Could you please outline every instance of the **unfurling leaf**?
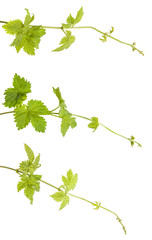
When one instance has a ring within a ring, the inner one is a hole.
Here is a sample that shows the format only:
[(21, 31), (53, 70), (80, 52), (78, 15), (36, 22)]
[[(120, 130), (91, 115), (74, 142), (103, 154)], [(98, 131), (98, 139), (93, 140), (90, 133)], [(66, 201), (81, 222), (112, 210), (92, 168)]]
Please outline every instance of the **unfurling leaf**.
[(67, 19), (66, 21), (67, 23), (66, 24), (62, 24), (62, 27), (65, 28), (73, 27), (74, 25), (80, 22), (83, 16), (84, 12), (83, 11), (83, 7), (81, 7), (79, 11), (77, 13), (76, 18), (75, 18), (70, 14)]
[(69, 128), (69, 127), (74, 128), (78, 125), (77, 124), (75, 118), (76, 117), (72, 117), (72, 114), (66, 109), (67, 107), (64, 100), (63, 100), (59, 87), (57, 89), (53, 88), (53, 91), (57, 97), (59, 101), (59, 105), (60, 109), (59, 113), (59, 117), (62, 118), (61, 127), (61, 132), (64, 137), (66, 133)]
[(3, 27), (8, 34), (15, 35), (15, 39), (14, 40), (10, 46), (15, 46), (17, 53), (23, 48), (24, 51), (30, 55), (35, 55), (35, 49), (38, 49), (41, 38), (46, 33), (45, 29), (41, 26), (30, 26), (30, 24), (34, 19), (34, 15), (30, 16), (28, 9), (24, 9), (27, 11), (27, 14), (25, 18), (24, 23), (20, 20), (14, 20), (7, 23), (3, 25)]
[(56, 96), (57, 97), (59, 101), (59, 105), (65, 102), (62, 97), (59, 87), (58, 88), (54, 88), (53, 86), (53, 91)]
[(96, 117), (92, 117), (91, 119), (91, 123), (88, 124), (88, 127), (94, 129), (93, 132), (97, 129), (99, 125), (98, 118)]
[(93, 209), (98, 210), (101, 206), (101, 202), (97, 202), (96, 200), (96, 202), (92, 204), (95, 208)]
[(83, 9), (83, 7), (81, 7), (79, 11), (77, 13), (75, 20), (75, 24), (79, 23), (81, 20), (84, 14)]
[(63, 51), (61, 50), (68, 49), (72, 44), (73, 42), (74, 44), (75, 38), (75, 37), (71, 35), (71, 31), (66, 31), (65, 34), (66, 32), (66, 36), (63, 37), (60, 42), (59, 45), (62, 45), (54, 50), (52, 51), (54, 52)]
[(40, 159), (40, 155), (39, 155), (35, 158), (32, 150), (29, 146), (25, 144), (24, 146), (28, 157), (28, 160), (26, 161), (22, 161), (19, 166), (18, 172), (20, 173), (20, 178), (21, 178), (17, 185), (18, 192), (24, 189), (24, 193), (27, 198), (29, 199), (31, 204), (33, 203), (33, 196), (35, 192), (40, 190), (40, 181), (42, 176), (34, 174), (35, 171), (41, 166), (39, 163)]
[(132, 147), (134, 146), (134, 142), (135, 138), (134, 136), (131, 136), (131, 138), (130, 142)]
[(13, 88), (9, 88), (5, 90), (4, 94), (5, 96), (5, 100), (4, 104), (5, 106), (10, 108), (12, 107), (16, 107), (20, 105), (25, 101), (27, 97), (27, 93), (30, 93), (31, 91), (31, 86), (30, 82), (29, 82), (23, 78), (22, 79), (19, 75), (15, 74), (13, 80)]

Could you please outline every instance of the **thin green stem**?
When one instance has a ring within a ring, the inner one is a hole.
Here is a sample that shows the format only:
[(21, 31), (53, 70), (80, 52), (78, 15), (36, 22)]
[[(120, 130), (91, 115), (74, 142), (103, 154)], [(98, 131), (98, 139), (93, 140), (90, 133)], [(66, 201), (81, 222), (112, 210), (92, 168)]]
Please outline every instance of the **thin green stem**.
[(2, 115), (12, 113), (14, 113), (14, 111), (8, 111), (10, 112), (6, 112), (0, 113), (0, 115)]
[(0, 165), (0, 168), (4, 168), (10, 170), (17, 172), (18, 170), (19, 169), (15, 169), (10, 167)]
[[(122, 223), (122, 222), (118, 215), (113, 211), (100, 205), (99, 206), (99, 207), (111, 213), (116, 216), (118, 221), (119, 221), (122, 226), (125, 233), (126, 235), (126, 230), (123, 224)], [(66, 194), (68, 195), (78, 199), (82, 200), (94, 206), (95, 206), (95, 203), (82, 197), (69, 193)], [(61, 189), (43, 180), (41, 180), (39, 181), (59, 191), (63, 191)], [(3, 168), (14, 171), (19, 174), (22, 173), (20, 170), (5, 166), (0, 165), (0, 168)]]
[[(113, 211), (100, 205), (99, 207), (115, 215), (117, 220), (119, 221), (122, 226), (125, 233), (126, 235), (126, 231), (125, 227), (122, 223), (122, 221), (117, 214)], [(84, 201), (89, 203), (90, 204), (94, 206), (95, 204), (95, 203), (86, 199), (82, 197), (80, 197), (76, 195), (69, 193), (68, 194), (68, 195), (76, 198)]]
[[(116, 135), (121, 137), (125, 139), (131, 141), (129, 142), (134, 142), (135, 143), (139, 146), (142, 147), (140, 143), (131, 138), (128, 138), (112, 130), (104, 125), (105, 124), (100, 123), (98, 123), (109, 131), (115, 134)], [(72, 116), (73, 116), (85, 119), (91, 121), (92, 121), (92, 119), (79, 115), (75, 114), (72, 114)]]
[(51, 114), (59, 108), (59, 106), (54, 109), (48, 112), (52, 113)]

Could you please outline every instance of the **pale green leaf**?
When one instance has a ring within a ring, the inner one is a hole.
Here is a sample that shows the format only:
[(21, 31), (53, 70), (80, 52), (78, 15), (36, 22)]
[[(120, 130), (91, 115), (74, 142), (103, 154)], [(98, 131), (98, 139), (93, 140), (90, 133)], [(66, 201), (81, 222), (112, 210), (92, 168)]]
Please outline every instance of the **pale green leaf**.
[(69, 199), (70, 201), (69, 196), (65, 195), (64, 199), (61, 204), (59, 210), (61, 210), (65, 207), (66, 207), (67, 204), (69, 204)]
[(17, 52), (18, 52), (23, 48), (24, 51), (30, 55), (35, 55), (35, 49), (38, 49), (41, 38), (46, 33), (45, 29), (41, 26), (30, 26), (30, 24), (34, 19), (34, 15), (30, 16), (28, 9), (25, 9), (27, 12), (24, 22), (24, 24), (19, 20), (10, 21), (4, 25), (3, 26), (7, 33), (15, 35), (15, 39), (14, 40), (11, 44), (10, 46), (14, 46), (15, 47)]
[(24, 148), (28, 157), (28, 159), (30, 162), (31, 164), (33, 162), (35, 157), (33, 152), (31, 148), (26, 144), (24, 144)]
[(60, 42), (59, 45), (62, 45), (60, 47), (55, 49), (54, 51), (53, 49), (53, 53), (55, 51), (59, 52), (57, 51), (63, 51), (61, 50), (68, 49), (72, 44), (73, 42), (74, 44), (75, 38), (75, 37), (71, 35), (71, 31), (66, 31), (66, 36), (63, 37)]
[(76, 24), (80, 22), (84, 14), (83, 9), (83, 7), (81, 7), (79, 11), (78, 11), (75, 19), (74, 24)]
[(77, 174), (73, 174), (72, 170), (70, 169), (67, 173), (67, 177), (63, 176), (62, 175), (62, 180), (64, 184), (66, 191), (67, 192), (74, 189), (76, 186), (78, 179), (78, 175)]
[(18, 20), (14, 20), (7, 23), (2, 26), (5, 30), (6, 32), (7, 33), (12, 35), (19, 34), (24, 26), (22, 21), (17, 19)]
[(65, 198), (65, 192), (64, 191), (61, 191), (57, 192), (49, 196), (51, 197), (57, 202), (62, 202)]
[(88, 127), (93, 129), (93, 132), (97, 129), (99, 125), (98, 118), (96, 117), (92, 117), (91, 119), (91, 123), (88, 124)]

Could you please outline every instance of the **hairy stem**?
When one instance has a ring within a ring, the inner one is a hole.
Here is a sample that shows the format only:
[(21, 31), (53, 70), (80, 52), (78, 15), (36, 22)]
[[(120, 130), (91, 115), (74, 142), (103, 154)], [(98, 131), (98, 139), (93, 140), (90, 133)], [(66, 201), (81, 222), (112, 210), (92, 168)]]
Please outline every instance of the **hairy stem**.
[[(118, 221), (119, 221), (122, 226), (125, 233), (126, 235), (126, 230), (123, 224), (122, 223), (122, 222), (118, 215), (113, 211), (100, 205), (99, 207), (111, 213), (116, 216)], [(79, 196), (69, 193), (66, 194), (68, 195), (78, 199), (82, 200), (94, 206), (94, 202), (91, 201)], [(39, 181), (59, 191), (63, 191), (61, 189), (43, 180), (41, 180)], [(19, 174), (22, 173), (20, 170), (5, 166), (0, 165), (0, 168), (3, 168), (14, 171)]]

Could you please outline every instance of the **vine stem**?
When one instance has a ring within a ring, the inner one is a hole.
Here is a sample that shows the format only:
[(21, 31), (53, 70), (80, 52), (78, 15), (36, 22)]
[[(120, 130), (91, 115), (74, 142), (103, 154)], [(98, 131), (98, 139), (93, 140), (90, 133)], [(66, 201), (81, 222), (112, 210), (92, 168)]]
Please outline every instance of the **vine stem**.
[[(129, 141), (133, 143), (135, 143), (140, 147), (142, 147), (140, 143), (131, 138), (128, 138), (112, 130), (104, 125), (105, 124), (99, 123), (99, 125), (103, 126), (103, 127), (112, 133)], [(59, 106), (54, 109), (50, 111), (49, 110), (49, 115), (52, 115), (50, 116), (61, 118), (59, 115), (59, 113), (53, 112), (59, 108)], [(72, 116), (84, 119), (90, 121), (92, 121), (92, 119), (88, 118), (87, 117), (75, 114), (72, 114)], [(16, 112), (14, 111), (8, 111), (10, 112), (6, 112), (0, 113), (0, 115), (2, 115)]]
[[(122, 223), (122, 221), (117, 214), (113, 211), (100, 205), (99, 207), (111, 213), (117, 217), (116, 219), (117, 219), (122, 226), (125, 234), (126, 234), (126, 230), (125, 227)], [(82, 200), (94, 206), (95, 206), (95, 203), (82, 197), (69, 193), (66, 194), (68, 195), (78, 199)], [(5, 169), (14, 171), (18, 174), (22, 173), (19, 169), (15, 169), (10, 167), (0, 165), (0, 168), (5, 168)], [(63, 191), (61, 189), (43, 180), (41, 180), (39, 181), (59, 191)]]
[(14, 111), (8, 111), (10, 112), (6, 112), (0, 113), (0, 115), (2, 115), (12, 113), (14, 113)]
[[(131, 141), (135, 143), (139, 146), (142, 147), (141, 144), (134, 140), (130, 138), (128, 138), (112, 130), (104, 125), (105, 124), (100, 123), (98, 123), (109, 131), (113, 133), (118, 136), (119, 136), (127, 140)], [(72, 116), (73, 116), (85, 119), (91, 121), (93, 121), (91, 119), (80, 115), (72, 114)]]
[[(91, 29), (95, 31), (100, 33), (101, 34), (106, 37), (108, 37), (122, 44), (130, 46), (134, 52), (135, 50), (137, 51), (144, 56), (144, 55), (143, 51), (142, 51), (137, 48), (136, 48), (134, 43), (132, 44), (122, 41), (112, 36), (110, 35), (112, 34), (109, 34), (98, 29), (92, 26), (86, 26), (70, 27), (66, 27), (60, 26), (62, 27), (52, 26), (42, 26), (43, 28), (48, 29), (60, 29), (66, 34), (64, 30), (69, 29)], [(4, 23), (5, 24), (9, 22), (4, 21), (0, 21), (0, 23)], [(30, 25), (33, 26), (39, 26), (37, 25)]]
[[(105, 124), (99, 123), (99, 125), (103, 126), (103, 127), (112, 133), (129, 141), (132, 142), (136, 143), (139, 147), (142, 147), (142, 145), (138, 142), (131, 138), (128, 138), (112, 130), (104, 125)], [(93, 120), (87, 117), (75, 114), (72, 114), (72, 116), (84, 119), (90, 121), (91, 121)], [(59, 113), (52, 113), (51, 115), (55, 117), (59, 117)]]

